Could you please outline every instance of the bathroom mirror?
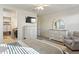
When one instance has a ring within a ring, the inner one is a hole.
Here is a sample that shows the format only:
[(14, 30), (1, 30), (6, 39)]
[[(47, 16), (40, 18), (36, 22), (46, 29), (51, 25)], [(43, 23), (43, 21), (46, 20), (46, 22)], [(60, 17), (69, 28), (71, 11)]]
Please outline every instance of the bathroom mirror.
[(63, 20), (58, 20), (56, 21), (55, 21), (54, 25), (55, 29), (65, 29), (65, 25)]

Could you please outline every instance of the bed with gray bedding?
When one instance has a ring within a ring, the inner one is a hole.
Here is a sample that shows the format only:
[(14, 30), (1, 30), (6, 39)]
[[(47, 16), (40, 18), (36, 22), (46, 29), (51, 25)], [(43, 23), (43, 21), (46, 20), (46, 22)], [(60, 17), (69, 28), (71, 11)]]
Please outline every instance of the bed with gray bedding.
[(41, 54), (61, 54), (65, 53), (61, 48), (57, 47), (53, 46), (55, 45), (52, 46), (48, 44), (42, 42), (37, 39), (26, 39), (22, 41), (25, 43), (30, 47), (34, 49), (40, 53)]

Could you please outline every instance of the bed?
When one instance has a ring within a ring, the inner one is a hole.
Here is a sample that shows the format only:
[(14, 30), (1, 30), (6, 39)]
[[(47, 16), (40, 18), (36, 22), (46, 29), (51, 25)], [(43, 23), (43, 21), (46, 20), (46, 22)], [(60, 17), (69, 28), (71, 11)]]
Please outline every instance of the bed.
[(51, 44), (46, 42), (42, 40), (34, 39), (35, 40), (32, 39), (28, 40), (30, 39), (26, 39), (22, 41), (30, 47), (34, 49), (40, 53), (41, 54), (62, 54), (66, 52), (60, 47), (59, 47), (53, 43), (51, 43)]

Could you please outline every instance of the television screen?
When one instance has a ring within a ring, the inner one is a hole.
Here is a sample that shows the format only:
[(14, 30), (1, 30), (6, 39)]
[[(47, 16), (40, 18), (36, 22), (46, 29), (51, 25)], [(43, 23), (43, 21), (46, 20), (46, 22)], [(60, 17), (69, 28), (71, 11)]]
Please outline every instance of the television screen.
[(34, 17), (26, 17), (26, 23), (32, 23), (36, 22), (36, 18)]
[(26, 23), (31, 23), (31, 17), (26, 17)]

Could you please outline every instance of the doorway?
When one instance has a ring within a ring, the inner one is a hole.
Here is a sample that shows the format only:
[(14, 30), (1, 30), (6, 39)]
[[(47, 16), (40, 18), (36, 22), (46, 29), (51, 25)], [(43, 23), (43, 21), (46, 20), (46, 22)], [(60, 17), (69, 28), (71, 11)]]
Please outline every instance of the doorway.
[(16, 35), (17, 37), (17, 32), (16, 34), (17, 30), (17, 23), (16, 14), (13, 10), (7, 9), (4, 8), (3, 11), (3, 42), (6, 44), (12, 43), (16, 42), (17, 38)]

